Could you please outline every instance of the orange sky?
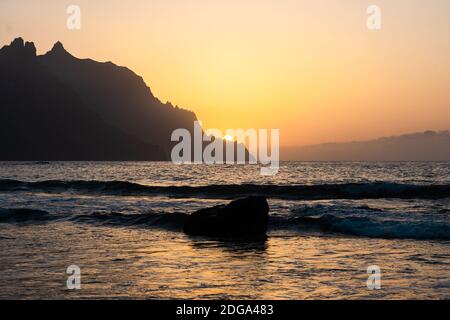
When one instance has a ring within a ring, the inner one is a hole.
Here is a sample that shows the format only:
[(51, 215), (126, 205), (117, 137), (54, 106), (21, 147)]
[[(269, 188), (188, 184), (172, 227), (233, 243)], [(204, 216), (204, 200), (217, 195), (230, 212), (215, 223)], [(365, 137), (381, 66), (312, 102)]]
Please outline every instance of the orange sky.
[[(446, 0), (379, 0), (375, 1), (345, 0), (138, 0), (131, 1), (105, 0), (61, 1), (57, 0), (0, 0), (0, 46), (19, 36), (36, 43), (39, 53), (47, 52), (57, 40), (62, 41), (68, 51), (79, 57), (88, 57), (127, 66), (143, 77), (157, 97), (194, 111), (207, 128), (280, 128), (282, 145), (299, 145), (333, 141), (360, 140), (415, 131), (450, 129), (450, 2)], [(371, 4), (378, 4), (382, 11), (382, 31), (371, 31), (366, 28), (367, 8)], [(69, 31), (66, 27), (66, 7), (71, 4), (80, 5), (82, 15), (81, 30)]]

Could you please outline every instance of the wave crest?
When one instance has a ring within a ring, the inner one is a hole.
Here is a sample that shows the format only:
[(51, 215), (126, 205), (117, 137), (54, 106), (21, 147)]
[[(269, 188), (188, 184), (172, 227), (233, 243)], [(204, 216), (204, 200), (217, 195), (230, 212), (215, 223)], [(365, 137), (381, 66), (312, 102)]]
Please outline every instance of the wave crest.
[(224, 185), (192, 186), (147, 186), (125, 181), (69, 181), (53, 180), (33, 182), (27, 182), (15, 180), (0, 180), (0, 191), (5, 192), (30, 191), (41, 191), (50, 193), (67, 192), (113, 195), (160, 195), (174, 197), (196, 197), (229, 199), (246, 196), (263, 196), (270, 198), (301, 200), (344, 199), (370, 199), (389, 198), (412, 199), (441, 199), (450, 197), (450, 185), (419, 185), (378, 182), (311, 185), (264, 185), (246, 184)]
[(327, 233), (338, 233), (348, 235), (388, 239), (405, 239), (428, 240), (450, 240), (450, 224), (446, 224), (427, 221), (411, 221), (383, 220), (365, 217), (339, 217), (332, 215), (324, 215), (320, 217), (300, 217), (296, 219), (296, 225), (303, 228), (314, 229)]

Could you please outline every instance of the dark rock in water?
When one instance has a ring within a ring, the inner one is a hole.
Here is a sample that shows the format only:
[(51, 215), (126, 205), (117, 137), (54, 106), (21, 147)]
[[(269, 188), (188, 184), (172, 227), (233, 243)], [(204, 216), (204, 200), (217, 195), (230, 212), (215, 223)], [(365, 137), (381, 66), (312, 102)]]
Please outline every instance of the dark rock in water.
[(198, 235), (231, 239), (254, 240), (260, 240), (265, 239), (268, 225), (269, 211), (269, 206), (265, 197), (249, 197), (236, 200), (227, 205), (221, 205), (210, 208), (200, 210), (193, 213), (187, 220), (184, 227), (184, 232), (189, 235)]

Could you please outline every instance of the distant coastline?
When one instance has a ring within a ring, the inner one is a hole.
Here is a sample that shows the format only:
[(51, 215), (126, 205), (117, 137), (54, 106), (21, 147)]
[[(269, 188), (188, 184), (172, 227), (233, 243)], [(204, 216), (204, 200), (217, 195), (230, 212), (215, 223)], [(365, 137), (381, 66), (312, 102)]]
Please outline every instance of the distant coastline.
[(288, 161), (450, 161), (450, 131), (427, 131), (390, 137), (385, 137), (373, 140), (353, 142), (331, 143), (294, 147), (282, 147), (280, 152), (281, 156), (281, 160)]

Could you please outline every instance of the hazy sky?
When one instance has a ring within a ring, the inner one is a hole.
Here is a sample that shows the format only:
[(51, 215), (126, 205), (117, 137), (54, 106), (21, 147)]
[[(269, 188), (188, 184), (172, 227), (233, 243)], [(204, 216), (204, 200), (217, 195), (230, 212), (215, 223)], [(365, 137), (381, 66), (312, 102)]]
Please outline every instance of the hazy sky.
[[(127, 66), (143, 77), (157, 97), (194, 111), (206, 128), (280, 128), (282, 145), (299, 145), (333, 141), (359, 140), (414, 131), (450, 129), (450, 0), (152, 0), (116, 1), (112, 0), (0, 0), (0, 46), (19, 36), (35, 43), (40, 54), (48, 51), (57, 40), (62, 41), (68, 51), (78, 57), (88, 57)], [(379, 31), (368, 30), (366, 8), (373, 3), (381, 7), (383, 28)], [(68, 30), (66, 9), (71, 3), (81, 7), (81, 30)]]

